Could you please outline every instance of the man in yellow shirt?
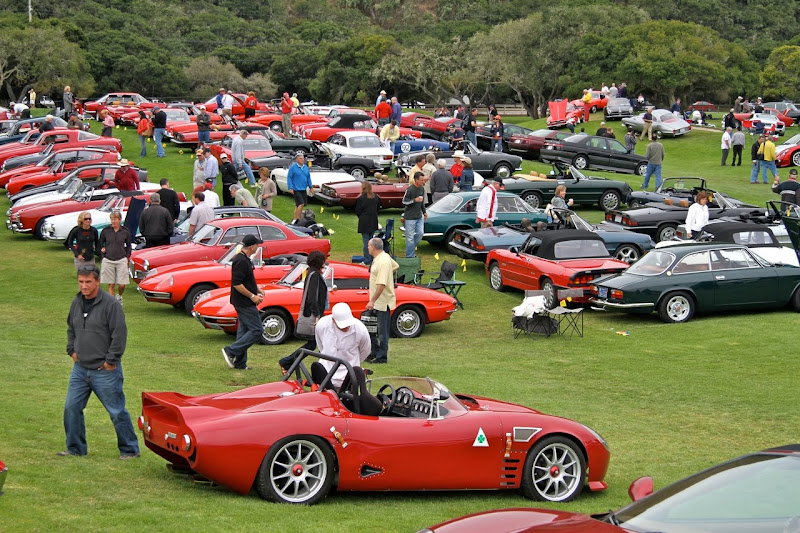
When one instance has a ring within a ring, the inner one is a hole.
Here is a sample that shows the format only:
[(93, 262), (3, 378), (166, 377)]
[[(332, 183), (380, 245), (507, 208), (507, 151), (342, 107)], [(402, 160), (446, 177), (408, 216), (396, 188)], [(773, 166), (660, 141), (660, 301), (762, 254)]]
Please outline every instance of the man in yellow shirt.
[(763, 155), (763, 161), (761, 161), (762, 175), (763, 183), (767, 183), (767, 169), (769, 168), (774, 179), (779, 179), (778, 173), (775, 161), (776, 157), (776, 148), (769, 135), (767, 136), (758, 151), (758, 155)]
[(392, 148), (394, 143), (399, 139), (400, 135), (400, 129), (398, 126), (396, 121), (392, 120), (390, 123), (385, 125), (381, 130), (379, 135), (380, 139), (384, 144), (388, 148)]
[(366, 361), (378, 364), (387, 363), (392, 311), (396, 308), (396, 302), (394, 282), (394, 273), (399, 266), (383, 248), (383, 241), (379, 238), (372, 238), (368, 244), (368, 250), (373, 259), (370, 269), (370, 276), (369, 285), (370, 299), (366, 307), (367, 310), (376, 310), (378, 320), (378, 334), (372, 337), (372, 351)]
[(580, 101), (583, 103), (585, 112), (584, 117), (584, 122), (588, 122), (590, 117), (591, 104), (592, 96), (591, 92), (587, 89), (583, 89), (583, 95)]

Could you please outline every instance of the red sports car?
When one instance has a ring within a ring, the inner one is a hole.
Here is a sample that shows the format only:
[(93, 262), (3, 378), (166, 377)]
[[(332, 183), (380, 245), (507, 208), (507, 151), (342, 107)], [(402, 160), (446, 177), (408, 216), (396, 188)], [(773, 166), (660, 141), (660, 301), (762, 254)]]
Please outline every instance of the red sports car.
[(575, 100), (568, 102), (564, 100), (548, 102), (550, 113), (546, 120), (547, 128), (557, 128), (566, 127), (568, 120), (572, 117), (576, 124), (583, 121), (585, 113), (583, 103), (579, 100)]
[[(338, 116), (324, 124), (308, 124), (299, 128), (299, 132), (305, 139), (316, 140), (322, 142), (328, 142), (331, 137), (340, 131), (353, 130), (367, 130), (372, 132), (376, 132), (378, 126), (376, 121), (369, 115), (365, 113), (347, 113)], [(421, 133), (410, 128), (400, 127), (400, 135), (409, 135), (416, 138), (421, 138)]]
[(779, 167), (796, 166), (800, 166), (800, 134), (796, 134), (776, 147), (776, 165)]
[[(111, 137), (103, 137), (84, 131), (59, 128), (39, 134), (38, 130), (29, 132), (24, 139), (17, 143), (10, 143), (6, 145), (0, 146), (0, 164), (13, 157), (41, 152), (51, 143), (63, 148), (72, 148), (93, 147), (114, 150), (122, 154), (122, 145), (119, 139)], [(35, 135), (39, 136), (33, 141), (32, 139)]]
[[(570, 501), (587, 485), (591, 491), (604, 490), (610, 454), (607, 444), (598, 433), (582, 424), (523, 406), (477, 396), (451, 393), (444, 385), (425, 377), (372, 377), (371, 390), (365, 385), (363, 371), (337, 357), (304, 351), (283, 380), (225, 393), (191, 397), (174, 392), (142, 393), (143, 413), (137, 422), (147, 447), (170, 463), (172, 472), (196, 474), (244, 495), (254, 489), (262, 498), (281, 503), (317, 504), (335, 487), (337, 491), (484, 490), (518, 490), (529, 499), (557, 502)], [(314, 355), (330, 367), (319, 388), (304, 386), (312, 377), (306, 365)], [(341, 366), (347, 371), (340, 391), (324, 385)]]
[(764, 107), (763, 112), (774, 116), (787, 127), (792, 126), (795, 122), (793, 118), (792, 118), (780, 111), (774, 108)]
[[(249, 122), (267, 126), (274, 131), (283, 133), (282, 116), (280, 113), (261, 113), (249, 118), (247, 122)], [(323, 123), (327, 121), (328, 117), (308, 113), (295, 107), (295, 111), (291, 117), (292, 130), (296, 130), (301, 125), (316, 123)]]
[(93, 149), (85, 149), (83, 150), (72, 150), (52, 154), (53, 157), (44, 160), (49, 164), (44, 168), (37, 166), (38, 172), (29, 172), (11, 176), (7, 183), (3, 184), (3, 177), (0, 175), (0, 185), (5, 187), (8, 195), (14, 195), (30, 188), (55, 182), (79, 168), (86, 166), (106, 163), (111, 164), (116, 164), (119, 156), (116, 152)]
[(400, 126), (412, 129), (421, 132), (422, 136), (438, 140), (449, 140), (449, 135), (446, 128), (451, 124), (460, 125), (461, 120), (451, 117), (442, 117), (434, 118), (430, 116), (413, 112), (404, 112), (402, 115)]
[(113, 92), (105, 95), (95, 100), (83, 103), (84, 113), (97, 117), (100, 111), (106, 108), (120, 108), (129, 110), (132, 107), (150, 108), (158, 104), (149, 101), (138, 93), (124, 92)]
[[(54, 150), (44, 150), (45, 155), (35, 158), (37, 162), (18, 166), (10, 170), (0, 172), (0, 187), (4, 187), (10, 180), (23, 176), (42, 173), (52, 168), (57, 168), (62, 164), (73, 170), (84, 164), (91, 164), (97, 162), (116, 162), (119, 158), (119, 154), (107, 150), (91, 148), (76, 149), (60, 147)], [(33, 156), (22, 156), (27, 158)]]
[(695, 111), (695, 110), (703, 112), (708, 113), (715, 111), (716, 106), (712, 103), (707, 101), (696, 101), (690, 105), (685, 109), (688, 111)]
[[(397, 284), (396, 292), (397, 306), (392, 315), (392, 332), (396, 337), (412, 338), (420, 335), (426, 324), (449, 319), (456, 308), (456, 300), (448, 295), (428, 288)], [(298, 265), (279, 282), (260, 286), (267, 294), (259, 306), (264, 327), (264, 339), (267, 344), (280, 344), (290, 337), (299, 314), (302, 294), (302, 277), (307, 267), (304, 263)], [(360, 316), (369, 301), (369, 271), (365, 266), (346, 263), (331, 263), (323, 273), (332, 288), (329, 293), (330, 309), (338, 302), (345, 302), (349, 304), (355, 316)], [(229, 301), (230, 289), (219, 289), (208, 292), (196, 303), (193, 313), (205, 328), (220, 329), (233, 333), (238, 329), (237, 313)]]
[(556, 131), (549, 129), (538, 129), (527, 135), (512, 135), (507, 142), (508, 152), (534, 159), (539, 159), (541, 151), (545, 146), (546, 140), (563, 140), (572, 134), (568, 132)]
[[(233, 257), (242, 250), (240, 245), (234, 245), (217, 261), (202, 261), (167, 265), (150, 270), (145, 278), (139, 282), (139, 290), (147, 301), (168, 304), (175, 306), (184, 306), (187, 313), (191, 314), (199, 295), (213, 289), (231, 286), (231, 272), (230, 267)], [(258, 283), (266, 283), (279, 280), (292, 269), (301, 256), (280, 256), (276, 258), (263, 260), (261, 248), (251, 258), (255, 266), (254, 275)]]
[(593, 232), (581, 230), (552, 230), (532, 234), (518, 250), (493, 249), (489, 252), (486, 261), (486, 271), (492, 288), (501, 292), (507, 286), (525, 290), (544, 290), (547, 307), (552, 308), (558, 301), (556, 291), (562, 289), (582, 289), (585, 294), (572, 300), (581, 303), (588, 302), (592, 280), (602, 275), (619, 273), (625, 270), (629, 265), (623, 261), (611, 258), (602, 238)]
[(317, 239), (301, 232), (295, 231), (283, 224), (260, 218), (233, 217), (231, 218), (215, 219), (198, 229), (190, 239), (181, 243), (133, 251), (130, 263), (131, 275), (137, 283), (152, 269), (168, 265), (198, 261), (211, 261), (219, 259), (234, 244), (240, 242), (245, 235), (252, 234), (259, 236), (264, 242), (261, 246), (265, 257), (289, 254), (301, 254), (306, 255), (312, 251), (319, 250), (327, 256), (330, 251), (330, 240)]
[[(354, 209), (357, 200), (361, 193), (363, 179), (345, 182), (326, 184), (322, 185), (320, 191), (314, 195), (316, 199), (328, 205), (339, 205), (347, 209)], [(384, 182), (371, 181), (374, 193), (380, 198), (382, 208), (403, 208), (402, 199), (409, 184), (407, 180)]]

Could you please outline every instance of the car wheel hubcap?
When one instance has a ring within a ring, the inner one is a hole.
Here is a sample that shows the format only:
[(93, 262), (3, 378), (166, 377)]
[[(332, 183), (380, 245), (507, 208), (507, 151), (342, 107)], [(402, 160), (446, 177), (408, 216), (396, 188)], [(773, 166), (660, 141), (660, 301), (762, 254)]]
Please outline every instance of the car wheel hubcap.
[(663, 241), (670, 240), (675, 236), (676, 232), (675, 228), (668, 227), (670, 228), (666, 228), (661, 231), (661, 239), (659, 240)]
[(286, 325), (282, 319), (274, 315), (266, 316), (263, 322), (264, 336), (268, 339), (272, 340), (277, 339), (283, 336), (286, 329)]
[(271, 466), (271, 484), (276, 493), (289, 502), (300, 503), (307, 501), (321, 490), (327, 473), (327, 467), (322, 450), (312, 442), (306, 441), (290, 442), (282, 447), (274, 457)]
[(365, 176), (363, 171), (359, 169), (356, 169), (351, 172), (351, 175), (355, 178), (359, 179), (363, 179), (366, 177)]
[(800, 150), (793, 155), (793, 164), (796, 166), (800, 166)]
[(404, 336), (409, 336), (414, 334), (418, 329), (420, 320), (416, 313), (409, 311), (403, 311), (397, 319), (397, 330)]
[(532, 475), (536, 489), (542, 496), (551, 501), (559, 501), (565, 499), (573, 493), (581, 481), (581, 467), (579, 459), (574, 451), (567, 445), (557, 443), (546, 447), (539, 452), (534, 463)]
[(509, 177), (511, 173), (508, 167), (505, 166), (501, 166), (497, 171), (497, 176), (501, 178), (505, 178)]
[(688, 301), (685, 297), (680, 296), (671, 298), (668, 304), (668, 314), (670, 318), (676, 321), (682, 321), (688, 316), (690, 305)]
[(638, 260), (638, 254), (635, 249), (630, 247), (626, 247), (619, 250), (616, 255), (616, 258), (630, 264), (637, 260)]
[(524, 199), (530, 206), (534, 208), (538, 208), (540, 207), (540, 203), (538, 197), (535, 195), (527, 195)]
[(501, 274), (499, 268), (495, 266), (491, 270), (490, 275), (490, 279), (492, 288), (497, 289), (502, 285), (502, 279)]
[(603, 207), (607, 210), (612, 210), (617, 208), (619, 204), (616, 196), (612, 194), (609, 194), (603, 197)]

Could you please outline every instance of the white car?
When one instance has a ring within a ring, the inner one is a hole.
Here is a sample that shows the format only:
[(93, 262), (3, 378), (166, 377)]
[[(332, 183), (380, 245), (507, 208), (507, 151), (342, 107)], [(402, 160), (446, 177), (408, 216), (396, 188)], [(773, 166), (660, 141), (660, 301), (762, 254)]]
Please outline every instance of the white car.
[[(314, 191), (319, 192), (322, 186), (335, 183), (353, 181), (353, 176), (347, 172), (336, 170), (311, 170), (310, 175)], [(278, 190), (284, 193), (288, 193), (288, 168), (277, 168), (271, 171), (270, 177), (275, 181)]]
[(383, 145), (378, 135), (368, 131), (342, 131), (332, 136), (325, 145), (337, 154), (362, 157), (370, 159), (382, 167), (387, 171), (391, 168), (394, 152), (389, 148)]
[(751, 124), (756, 120), (760, 121), (768, 131), (775, 127), (774, 132), (778, 135), (783, 136), (785, 132), (785, 124), (778, 119), (777, 117), (767, 113), (752, 113), (749, 117), (743, 120), (743, 129), (744, 127), (744, 123)]

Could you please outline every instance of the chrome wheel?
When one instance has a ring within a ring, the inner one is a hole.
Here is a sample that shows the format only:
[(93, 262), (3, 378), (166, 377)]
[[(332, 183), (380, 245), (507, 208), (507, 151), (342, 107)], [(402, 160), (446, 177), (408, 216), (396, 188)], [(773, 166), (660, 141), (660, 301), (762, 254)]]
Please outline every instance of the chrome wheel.
[(527, 192), (522, 195), (522, 199), (528, 203), (531, 207), (536, 209), (541, 207), (543, 202), (541, 197), (539, 193), (533, 192)]
[(588, 165), (588, 160), (586, 156), (582, 155), (576, 155), (573, 161), (573, 164), (577, 169), (582, 170), (586, 169)]
[(531, 473), (535, 490), (542, 499), (549, 501), (563, 501), (571, 497), (582, 487), (583, 479), (583, 470), (579, 453), (571, 446), (563, 442), (553, 442), (540, 450), (536, 455), (533, 461)]
[(402, 307), (396, 311), (392, 319), (392, 328), (396, 337), (403, 338), (413, 338), (420, 335), (424, 326), (424, 321), (422, 316), (416, 308), (412, 307)]
[(265, 342), (270, 345), (279, 344), (284, 342), (289, 333), (289, 325), (286, 317), (281, 311), (268, 311), (262, 315), (262, 321), (263, 331), (262, 335)]
[(269, 476), (271, 487), (277, 497), (288, 503), (306, 503), (313, 498), (323, 489), (328, 472), (328, 466), (324, 452), (317, 444), (308, 440), (294, 440), (282, 446), (272, 458), (269, 465)]
[(607, 211), (614, 210), (618, 208), (621, 203), (621, 197), (616, 191), (610, 190), (603, 193), (603, 194), (600, 200), (600, 205)]
[(366, 179), (367, 173), (364, 168), (360, 166), (357, 166), (352, 168), (349, 172), (351, 176), (357, 180), (361, 181)]
[(554, 286), (551, 280), (545, 278), (540, 285), (541, 290), (545, 293), (545, 302), (548, 309), (552, 309), (556, 303), (556, 291)]
[(504, 179), (510, 177), (512, 173), (512, 169), (509, 165), (505, 163), (501, 163), (496, 167), (494, 172), (495, 176)]
[(676, 227), (670, 226), (672, 225), (667, 225), (658, 230), (658, 241), (667, 241), (671, 240), (675, 237), (676, 233)]
[(490, 268), (490, 276), (489, 274), (490, 285), (493, 290), (499, 291), (503, 291), (504, 287), (502, 279), (502, 275), (498, 263), (493, 263)]
[(795, 166), (800, 166), (800, 150), (797, 150), (792, 156), (792, 164)]
[(619, 260), (621, 260), (629, 264), (636, 262), (640, 257), (640, 253), (637, 247), (630, 245), (621, 245), (615, 250), (614, 257)]
[(667, 296), (661, 305), (660, 316), (664, 321), (676, 323), (688, 321), (691, 317), (693, 313), (693, 302), (687, 294), (683, 293), (678, 293)]

